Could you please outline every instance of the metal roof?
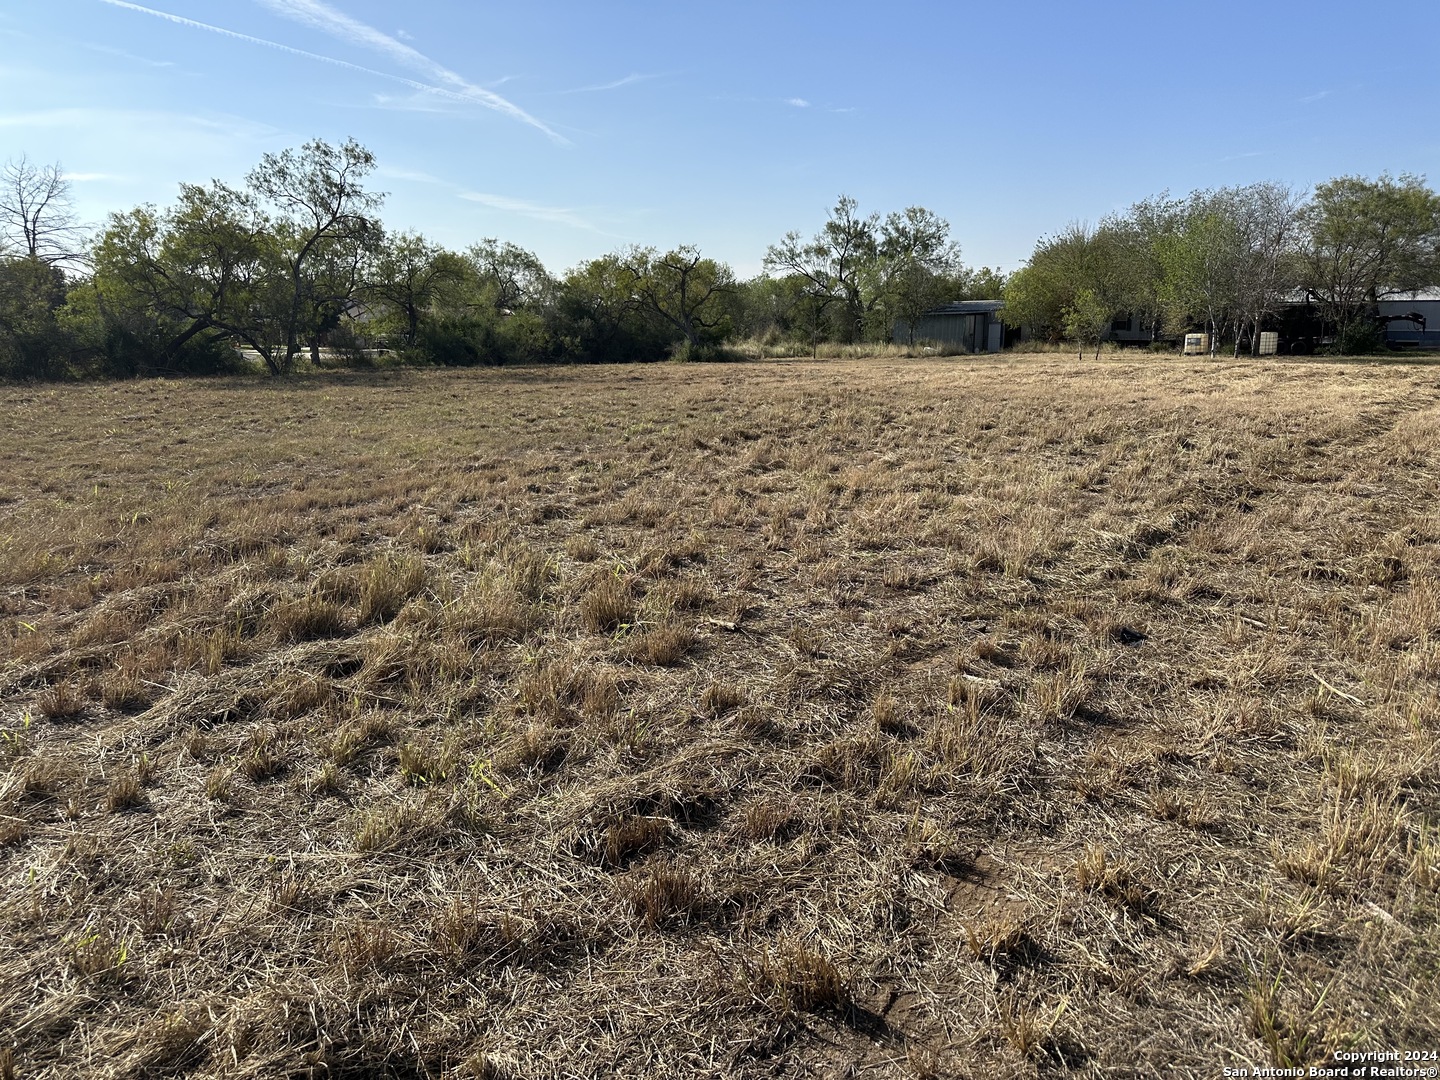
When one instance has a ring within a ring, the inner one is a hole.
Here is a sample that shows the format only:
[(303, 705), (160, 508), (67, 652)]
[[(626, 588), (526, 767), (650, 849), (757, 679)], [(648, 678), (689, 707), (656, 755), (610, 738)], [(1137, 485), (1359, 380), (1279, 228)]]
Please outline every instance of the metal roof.
[[(1406, 292), (1397, 292), (1378, 295), (1378, 303), (1440, 302), (1440, 289), (1429, 288)], [(1280, 297), (1280, 302), (1285, 304), (1300, 305), (1307, 303), (1310, 294), (1304, 289), (1298, 289)]]
[(1003, 308), (1003, 302), (996, 300), (970, 300), (950, 302), (925, 311), (923, 317), (933, 317), (951, 315), (965, 315), (985, 313), (993, 313)]
[(1379, 296), (1379, 303), (1396, 303), (1431, 302), (1440, 301), (1440, 290), (1434, 289), (1423, 289), (1412, 292), (1396, 293)]

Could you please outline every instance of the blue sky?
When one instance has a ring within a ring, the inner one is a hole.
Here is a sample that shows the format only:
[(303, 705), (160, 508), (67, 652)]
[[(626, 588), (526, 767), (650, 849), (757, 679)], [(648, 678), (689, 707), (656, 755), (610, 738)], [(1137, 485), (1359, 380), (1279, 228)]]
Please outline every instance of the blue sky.
[(86, 220), (142, 202), (170, 202), (179, 181), (240, 180), (262, 154), (320, 136), (335, 141), (354, 135), (378, 156), (386, 222), (458, 247), (490, 235), (533, 249), (554, 272), (626, 244), (695, 244), (745, 275), (757, 272), (766, 247), (790, 228), (812, 233), (842, 191), (868, 211), (924, 205), (950, 220), (967, 262), (1016, 268), (1042, 234), (1119, 209), (1149, 194), (1275, 178), (1303, 187), (1342, 173), (1417, 172), (1440, 181), (1440, 125), (1433, 74), (1437, 13), (1432, 3), (1390, 3), (1378, 14), (1335, 2), (1085, 3), (786, 2), (670, 3), (611, 0), (515, 3), (361, 0), (0, 0), (0, 156), (64, 163)]

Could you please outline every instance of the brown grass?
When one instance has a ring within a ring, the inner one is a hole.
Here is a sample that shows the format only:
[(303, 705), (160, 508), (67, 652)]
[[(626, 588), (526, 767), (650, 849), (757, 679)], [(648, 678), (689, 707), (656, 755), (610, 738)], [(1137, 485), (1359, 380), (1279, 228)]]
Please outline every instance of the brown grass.
[(1339, 1049), (1423, 1049), (1440, 1043), (1440, 460), (1440, 392), (1433, 367), (1107, 358), (903, 359), (424, 373), (0, 389), (0, 925), (0, 1069), (22, 1077), (489, 1077), (1218, 1075), (1224, 1064), (1310, 1065)]

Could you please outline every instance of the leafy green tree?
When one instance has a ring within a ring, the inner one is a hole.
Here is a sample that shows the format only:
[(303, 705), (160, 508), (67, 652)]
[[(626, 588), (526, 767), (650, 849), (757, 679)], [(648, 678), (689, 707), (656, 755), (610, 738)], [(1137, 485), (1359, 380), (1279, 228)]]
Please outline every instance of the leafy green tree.
[(464, 257), (470, 268), (478, 293), (475, 299), (500, 312), (514, 312), (527, 311), (541, 313), (554, 301), (556, 283), (539, 258), (531, 252), (512, 243), (487, 238), (467, 249)]
[(1274, 313), (1295, 287), (1300, 200), (1290, 189), (1275, 183), (1193, 192), (1152, 244), (1155, 266), (1146, 270), (1147, 279), (1158, 282), (1157, 294), (1172, 329), (1179, 332), (1199, 321), (1210, 332), (1212, 356), (1226, 335), (1232, 335), (1235, 356), (1247, 335), (1253, 349), (1258, 347), (1258, 330), (1265, 317)]
[(1010, 325), (1060, 333), (1085, 345), (1103, 340), (1104, 328), (1095, 336), (1092, 327), (1102, 324), (1107, 328), (1114, 318), (1130, 309), (1134, 294), (1133, 275), (1125, 235), (1113, 226), (1093, 227), (1075, 222), (1057, 236), (1041, 239), (1026, 266), (1012, 275), (1005, 286), (1006, 320)]
[(558, 343), (567, 355), (592, 362), (652, 361), (662, 359), (679, 337), (673, 328), (645, 315), (636, 302), (631, 273), (617, 252), (584, 263), (568, 272), (559, 287), (557, 331)]
[(407, 347), (413, 347), (417, 342), (422, 319), (428, 316), (445, 291), (462, 282), (468, 269), (463, 259), (415, 233), (405, 232), (384, 237), (358, 295), (375, 310), (371, 314), (383, 319), (388, 315), (398, 321), (400, 341)]
[(1235, 277), (1236, 331), (1234, 353), (1238, 357), (1242, 337), (1247, 331), (1252, 353), (1258, 353), (1260, 328), (1266, 317), (1274, 314), (1297, 287), (1300, 269), (1298, 256), (1301, 237), (1301, 197), (1286, 185), (1272, 182), (1263, 182), (1232, 190), (1231, 209), (1241, 238), (1239, 263)]
[(381, 199), (362, 188), (361, 181), (373, 168), (373, 157), (353, 140), (337, 148), (316, 139), (303, 148), (265, 156), (240, 190), (217, 181), (206, 186), (183, 184), (176, 205), (163, 211), (149, 206), (112, 216), (95, 247), (93, 284), (99, 308), (113, 331), (151, 344), (162, 367), (174, 366), (194, 342), (205, 350), (224, 340), (254, 349), (272, 374), (291, 372), (298, 352), (307, 344), (317, 360), (320, 338), (338, 325), (360, 293), (381, 240), (381, 229), (372, 216)]
[(934, 272), (920, 262), (906, 261), (888, 269), (880, 312), (892, 326), (904, 325), (908, 345), (914, 348), (917, 326), (924, 313), (949, 300), (950, 282), (948, 278)]
[(186, 367), (186, 353), (198, 346), (203, 353), (223, 342), (243, 343), (272, 360), (280, 343), (277, 321), (264, 315), (284, 299), (276, 296), (283, 281), (279, 245), (270, 221), (250, 194), (217, 182), (208, 186), (182, 185), (177, 205), (161, 212), (151, 205), (112, 215), (94, 247), (91, 283), (110, 341), (153, 353), (155, 369), (172, 370)]
[(1368, 319), (1384, 295), (1411, 291), (1440, 282), (1440, 198), (1418, 177), (1406, 174), (1397, 179), (1384, 174), (1375, 181), (1349, 175), (1318, 185), (1303, 217), (1304, 234), (1300, 259), (1302, 281), (1343, 336), (1352, 324)]
[(700, 357), (726, 338), (733, 329), (725, 300), (735, 285), (733, 274), (727, 265), (703, 257), (694, 246), (683, 246), (661, 255), (652, 248), (632, 248), (620, 254), (620, 290), (627, 291), (635, 307), (682, 339), (685, 356)]
[(1169, 312), (1165, 295), (1162, 255), (1166, 245), (1180, 228), (1184, 213), (1184, 202), (1163, 194), (1134, 204), (1122, 214), (1112, 215), (1102, 221), (1100, 231), (1106, 235), (1113, 246), (1120, 293), (1124, 294), (1124, 311), (1151, 329), (1152, 339), (1159, 335)]
[(1213, 349), (1232, 332), (1238, 349), (1243, 332), (1254, 342), (1262, 319), (1275, 312), (1294, 284), (1297, 197), (1282, 185), (1258, 184), (1247, 187), (1195, 192), (1182, 201), (1163, 195), (1134, 204), (1126, 212), (1108, 217), (1095, 229), (1073, 225), (1057, 236), (1041, 240), (1026, 267), (1005, 283), (1006, 322), (1091, 339), (1101, 308), (1108, 309), (1111, 320), (1129, 314), (1157, 329), (1163, 324), (1178, 333), (1198, 322), (1210, 330)]
[(458, 255), (443, 254), (439, 259), (445, 272), (436, 279), (430, 318), (421, 325), (417, 341), (420, 354), (438, 363), (491, 364), (543, 361), (555, 357), (564, 333), (556, 303), (557, 285), (537, 256), (513, 244), (487, 238)]
[(1027, 264), (1009, 275), (1005, 283), (1003, 318), (1007, 325), (1039, 334), (1049, 331), (1062, 332), (1059, 322), (1063, 302), (1058, 304), (1052, 293), (1052, 282), (1043, 269)]
[[(312, 362), (318, 366), (320, 362), (320, 346), (343, 324), (353, 328), (352, 318), (363, 309), (362, 298), (369, 283), (368, 272), (371, 268), (373, 255), (383, 241), (381, 228), (376, 222), (373, 234), (357, 244), (328, 243), (317, 248), (310, 262), (299, 329), (302, 345), (308, 346)], [(284, 240), (293, 234), (283, 226), (279, 233)]]
[(248, 188), (270, 211), (277, 243), (278, 265), (267, 280), (265, 317), (273, 326), (277, 344), (258, 351), (274, 375), (292, 371), (296, 355), (307, 341), (314, 349), (320, 335), (335, 324), (360, 289), (360, 266), (380, 247), (381, 231), (375, 217), (384, 197), (365, 190), (361, 182), (374, 170), (374, 156), (353, 139), (336, 148), (317, 138), (300, 149), (265, 155), (246, 180)]
[(1168, 322), (1174, 329), (1181, 330), (1193, 319), (1200, 318), (1209, 332), (1213, 357), (1239, 306), (1238, 270), (1243, 253), (1243, 239), (1223, 200), (1208, 192), (1193, 194), (1181, 229), (1160, 243), (1160, 260), (1164, 275), (1162, 293), (1169, 313)]
[(83, 265), (83, 236), (73, 213), (69, 186), (59, 165), (38, 167), (23, 157), (0, 166), (0, 375), (23, 378), (53, 378), (69, 374), (75, 340), (58, 316), (66, 300), (67, 280), (63, 268)]
[(885, 337), (898, 321), (907, 326), (909, 345), (914, 346), (916, 324), (925, 312), (945, 301), (952, 287), (952, 278), (961, 268), (959, 246), (950, 240), (948, 222), (923, 207), (911, 207), (887, 216), (880, 226), (876, 255), (870, 273), (871, 287), (877, 298), (876, 307), (883, 317)]
[(839, 303), (840, 297), (833, 291), (820, 285), (813, 276), (797, 273), (789, 273), (781, 277), (768, 279), (775, 282), (775, 290), (770, 296), (777, 310), (782, 311), (786, 326), (810, 344), (813, 354), (818, 355), (818, 344), (826, 335), (832, 309)]
[(733, 319), (741, 336), (758, 339), (772, 345), (784, 340), (805, 344), (818, 354), (818, 343), (827, 331), (829, 313), (836, 301), (835, 296), (816, 289), (813, 281), (796, 274), (780, 276), (763, 275), (739, 284), (728, 300)]
[(985, 267), (972, 268), (960, 266), (951, 277), (947, 299), (962, 300), (1001, 300), (1005, 298), (1008, 287), (1008, 276), (997, 268)]
[(768, 248), (764, 261), (766, 272), (798, 277), (804, 281), (806, 298), (813, 308), (823, 311), (835, 305), (842, 313), (840, 328), (842, 340), (855, 342), (863, 336), (868, 307), (865, 282), (878, 250), (879, 214), (860, 217), (857, 200), (842, 194), (819, 233), (807, 242), (798, 231), (790, 232), (777, 244)]
[(65, 334), (56, 316), (66, 298), (66, 280), (57, 265), (27, 256), (0, 260), (0, 375), (12, 378), (54, 378), (65, 374), (68, 345)]
[(1089, 287), (1081, 287), (1074, 292), (1062, 313), (1062, 326), (1067, 337), (1077, 342), (1080, 349), (1079, 359), (1083, 359), (1085, 345), (1094, 343), (1098, 360), (1100, 346), (1114, 318), (1114, 309)]
[(773, 277), (763, 273), (745, 281), (738, 281), (729, 299), (729, 304), (732, 320), (740, 336), (773, 344), (799, 333), (797, 308), (798, 292), (789, 278)]

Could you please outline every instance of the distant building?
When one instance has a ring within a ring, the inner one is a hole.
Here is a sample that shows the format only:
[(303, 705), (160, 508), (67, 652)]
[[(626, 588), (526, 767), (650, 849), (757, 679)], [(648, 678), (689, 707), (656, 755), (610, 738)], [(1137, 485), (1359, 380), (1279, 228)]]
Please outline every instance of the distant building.
[[(1422, 290), (1414, 292), (1394, 295), (1379, 301), (1378, 310), (1381, 317), (1391, 317), (1384, 323), (1384, 334), (1387, 344), (1433, 348), (1440, 347), (1440, 290)], [(1407, 317), (1419, 314), (1424, 323), (1413, 321)]]
[[(1004, 305), (997, 300), (954, 301), (926, 311), (916, 322), (914, 340), (930, 342), (968, 353), (994, 353), (1023, 339), (1019, 331), (1005, 326), (998, 316)], [(1385, 342), (1394, 347), (1440, 348), (1440, 290), (1432, 289), (1391, 295), (1379, 301), (1378, 310)], [(1334, 328), (1321, 320), (1318, 306), (1307, 293), (1299, 291), (1282, 301), (1276, 313), (1265, 320), (1263, 329), (1278, 331), (1280, 353), (1310, 353), (1333, 339)], [(1105, 332), (1104, 339), (1120, 345), (1143, 345), (1157, 340), (1175, 342), (1180, 338), (1145, 318), (1127, 313), (1119, 315)], [(897, 320), (892, 331), (892, 342), (903, 343), (911, 339), (907, 322)]]
[[(1392, 294), (1380, 299), (1371, 310), (1384, 343), (1392, 349), (1421, 347), (1440, 348), (1440, 291), (1431, 289)], [(1324, 309), (1317, 296), (1304, 290), (1298, 290), (1279, 304), (1274, 315), (1266, 319), (1264, 328), (1279, 331), (1279, 353), (1302, 355), (1323, 351), (1335, 342), (1337, 327), (1324, 317)]]
[[(998, 353), (1004, 343), (1005, 329), (998, 316), (1004, 302), (993, 300), (972, 300), (951, 302), (926, 311), (915, 323), (914, 340), (932, 342), (971, 353)], [(909, 341), (911, 336), (908, 322), (898, 321), (892, 331), (892, 340), (897, 343)]]
[(1150, 320), (1130, 313), (1124, 313), (1114, 319), (1104, 339), (1123, 345), (1143, 345), (1166, 338), (1161, 327)]
[[(1380, 300), (1375, 308), (1376, 318), (1385, 343), (1393, 348), (1410, 347), (1440, 348), (1440, 289), (1392, 294)], [(1273, 313), (1266, 316), (1260, 330), (1278, 332), (1278, 352), (1282, 354), (1310, 354), (1330, 345), (1335, 339), (1336, 327), (1323, 318), (1321, 304), (1312, 293), (1298, 289), (1280, 300)], [(1156, 340), (1177, 343), (1184, 332), (1167, 332), (1161, 327), (1141, 317), (1126, 313), (1117, 317), (1106, 332), (1105, 339), (1121, 345), (1143, 345)], [(1189, 330), (1206, 331), (1204, 324), (1192, 323)]]

